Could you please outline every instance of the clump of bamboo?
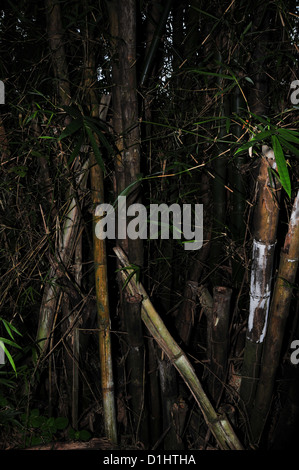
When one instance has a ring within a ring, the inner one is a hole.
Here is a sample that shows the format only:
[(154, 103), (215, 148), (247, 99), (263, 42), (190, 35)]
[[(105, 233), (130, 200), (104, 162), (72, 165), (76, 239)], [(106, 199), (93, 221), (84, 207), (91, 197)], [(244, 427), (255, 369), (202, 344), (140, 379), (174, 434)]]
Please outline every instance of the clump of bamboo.
[(288, 316), (290, 304), (298, 266), (299, 252), (299, 190), (294, 201), (287, 234), (285, 238), (284, 246), (281, 251), (279, 269), (274, 289), (269, 315), (269, 325), (264, 347), (260, 377), (255, 399), (254, 407), (251, 418), (251, 429), (254, 443), (258, 444), (270, 409), (273, 389), (276, 376), (276, 372), (279, 364), (285, 327)]
[(204, 390), (190, 362), (185, 354), (170, 334), (165, 325), (152, 304), (142, 284), (136, 281), (136, 276), (132, 275), (133, 271), (130, 267), (129, 261), (119, 246), (113, 249), (121, 265), (124, 269), (120, 271), (127, 290), (129, 290), (130, 295), (140, 296), (142, 305), (141, 314), (142, 319), (148, 329), (161, 348), (168, 357), (170, 361), (180, 374), (193, 395), (204, 417), (205, 421), (211, 432), (214, 436), (221, 450), (244, 450), (225, 415), (218, 415), (214, 409)]

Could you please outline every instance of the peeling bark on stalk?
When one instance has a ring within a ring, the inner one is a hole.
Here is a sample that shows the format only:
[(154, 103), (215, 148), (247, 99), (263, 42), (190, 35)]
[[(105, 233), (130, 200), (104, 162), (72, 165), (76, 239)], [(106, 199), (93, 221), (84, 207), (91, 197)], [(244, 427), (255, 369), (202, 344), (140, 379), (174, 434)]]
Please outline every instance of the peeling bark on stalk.
[(250, 286), (250, 297), (249, 314), (244, 355), (240, 393), (241, 402), (245, 407), (246, 412), (250, 414), (255, 394), (259, 372), (262, 348), (267, 326), (271, 287), (272, 277), (273, 261), (279, 212), (280, 188), (273, 174), (270, 180), (269, 173), (270, 168), (276, 169), (275, 157), (273, 151), (266, 146), (263, 146), (263, 152), (258, 179), (258, 190), (257, 203), (254, 213), (254, 236), (252, 252), (252, 260)]
[(269, 324), (263, 352), (260, 378), (257, 389), (253, 411), (251, 417), (251, 424), (253, 440), (254, 444), (258, 444), (260, 440), (270, 409), (277, 370), (279, 363), (286, 322), (288, 317), (290, 304), (298, 266), (299, 252), (299, 191), (294, 202), (290, 219), (289, 226), (284, 245), (281, 251), (279, 268), (272, 298), (269, 316)]

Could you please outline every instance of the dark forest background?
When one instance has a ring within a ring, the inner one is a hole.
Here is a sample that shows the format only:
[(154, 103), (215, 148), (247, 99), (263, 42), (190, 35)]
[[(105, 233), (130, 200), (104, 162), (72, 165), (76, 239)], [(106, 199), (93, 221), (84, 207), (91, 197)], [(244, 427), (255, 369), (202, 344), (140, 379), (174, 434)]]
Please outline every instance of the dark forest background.
[[(236, 1), (86, 0), (50, 0), (40, 1), (0, 2), (0, 78), (5, 86), (5, 104), (0, 104), (0, 338), (5, 351), (5, 364), (0, 365), (0, 449), (20, 449), (34, 446), (68, 448), (187, 450), (240, 449), (265, 450), (294, 448), (298, 440), (299, 408), (299, 374), (297, 352), (299, 345), (299, 306), (297, 269), (299, 254), (298, 162), (299, 150), (298, 109), (298, 1)], [(159, 227), (159, 239), (131, 239), (101, 240), (95, 237), (96, 207), (104, 202), (116, 206), (119, 194), (127, 197), (127, 207), (132, 204), (203, 204), (203, 247), (198, 250), (184, 250), (185, 239), (162, 239), (163, 226)]]

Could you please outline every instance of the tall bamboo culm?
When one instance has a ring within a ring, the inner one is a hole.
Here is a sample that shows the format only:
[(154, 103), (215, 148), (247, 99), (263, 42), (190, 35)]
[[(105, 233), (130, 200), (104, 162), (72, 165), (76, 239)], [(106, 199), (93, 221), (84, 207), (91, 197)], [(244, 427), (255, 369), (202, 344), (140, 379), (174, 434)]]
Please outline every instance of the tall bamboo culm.
[(270, 178), (270, 170), (276, 168), (274, 153), (269, 147), (263, 145), (263, 156), (261, 161), (258, 179), (258, 185), (257, 202), (255, 207), (253, 224), (254, 224), (250, 289), (250, 295), (249, 314), (242, 372), (242, 379), (240, 391), (241, 404), (245, 412), (250, 415), (254, 399), (260, 366), (261, 354), (267, 326), (270, 298), (274, 251), (276, 242), (276, 236), (279, 213), (280, 188), (273, 174)]
[[(110, 439), (113, 444), (117, 444), (117, 436), (114, 385), (113, 369), (111, 351), (111, 327), (109, 306), (108, 285), (107, 269), (106, 248), (105, 240), (101, 240), (96, 236), (95, 227), (100, 218), (97, 216), (96, 211), (97, 206), (104, 203), (104, 176), (103, 171), (97, 162), (93, 152), (90, 153), (90, 174), (93, 209), (93, 254), (95, 278), (95, 285), (98, 325), (99, 331), (99, 351), (101, 378), (102, 397), (104, 416), (105, 433), (107, 438)], [(89, 103), (91, 116), (96, 119), (100, 118), (105, 121), (110, 100), (110, 95), (103, 95), (100, 105), (93, 85), (95, 83), (94, 70), (96, 70), (93, 50), (91, 48), (86, 56), (85, 86), (89, 93)], [(93, 134), (96, 141), (100, 147), (99, 140), (97, 134)]]
[(299, 190), (294, 201), (287, 234), (285, 240), (284, 245), (281, 251), (279, 268), (272, 298), (269, 315), (269, 324), (264, 347), (262, 361), (261, 372), (256, 394), (254, 407), (251, 418), (251, 425), (253, 440), (255, 444), (259, 443), (270, 409), (273, 391), (275, 384), (276, 374), (279, 364), (286, 322), (288, 317), (290, 304), (298, 266), (299, 252)]

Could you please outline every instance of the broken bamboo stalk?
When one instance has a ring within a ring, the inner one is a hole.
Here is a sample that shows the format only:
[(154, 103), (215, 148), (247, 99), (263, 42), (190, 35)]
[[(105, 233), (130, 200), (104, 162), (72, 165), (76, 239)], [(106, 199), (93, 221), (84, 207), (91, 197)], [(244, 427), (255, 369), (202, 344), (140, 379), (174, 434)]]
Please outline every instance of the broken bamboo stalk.
[(222, 393), (227, 371), (228, 353), (228, 334), (230, 314), (230, 302), (232, 293), (232, 289), (224, 286), (215, 286), (213, 290), (213, 297), (212, 314), (208, 319), (208, 355), (210, 370), (208, 378), (208, 386), (210, 393), (214, 400), (215, 404), (218, 404)]
[(120, 263), (123, 268), (120, 272), (127, 290), (129, 290), (130, 295), (140, 297), (141, 295), (141, 318), (152, 335), (161, 348), (182, 377), (195, 399), (204, 417), (205, 421), (211, 432), (214, 436), (221, 450), (243, 450), (243, 447), (231, 426), (225, 415), (219, 416), (214, 409), (203, 388), (193, 368), (186, 355), (178, 345), (170, 334), (165, 325), (152, 304), (142, 284), (136, 281), (136, 277), (133, 268), (130, 271), (130, 264), (126, 256), (120, 247), (115, 247), (114, 251)]

